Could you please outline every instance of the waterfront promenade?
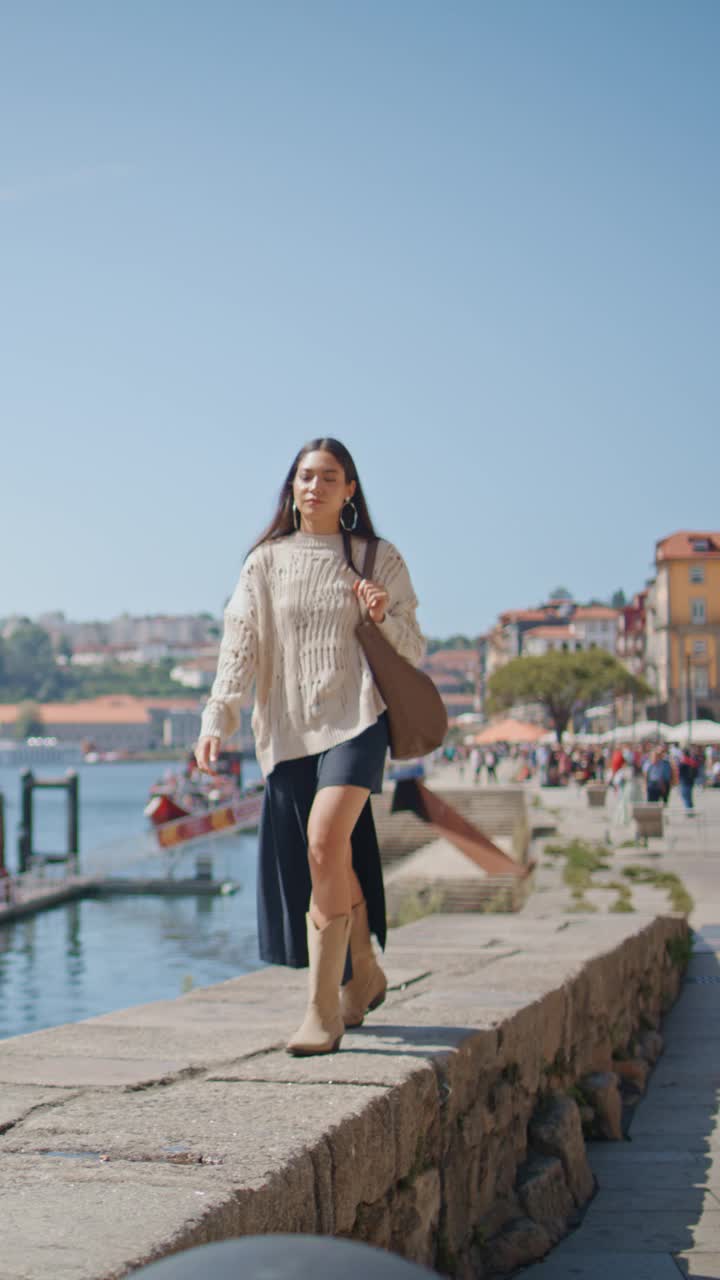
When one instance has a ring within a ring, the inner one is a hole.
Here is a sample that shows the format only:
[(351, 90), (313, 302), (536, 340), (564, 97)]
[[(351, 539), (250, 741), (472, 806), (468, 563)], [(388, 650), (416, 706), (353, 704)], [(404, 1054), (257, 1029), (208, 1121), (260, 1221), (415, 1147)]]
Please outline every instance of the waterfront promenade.
[[(635, 913), (608, 914), (609, 890), (588, 890), (596, 914), (569, 913), (570, 900), (557, 863), (541, 856), (535, 893), (519, 916), (432, 917), (392, 932), (387, 954), (392, 987), (387, 1004), (330, 1059), (290, 1060), (281, 1047), (303, 1001), (305, 974), (271, 969), (181, 997), (0, 1043), (0, 1173), (5, 1223), (2, 1280), (109, 1280), (150, 1258), (227, 1234), (274, 1230), (330, 1231), (372, 1240), (462, 1277), (491, 1275), (487, 1242), (510, 1263), (517, 1216), (541, 1253), (557, 1234), (528, 1217), (526, 1142), (543, 1087), (571, 1093), (576, 1080), (603, 1064), (609, 1027), (638, 1025), (639, 1010), (673, 999), (678, 974), (668, 966), (666, 942), (682, 939), (680, 922), (667, 917), (667, 897), (652, 887), (633, 890)], [(632, 1122), (645, 1144), (605, 1144), (590, 1157), (600, 1188), (580, 1227), (528, 1274), (541, 1280), (612, 1273), (637, 1280), (679, 1273), (674, 1255), (692, 1255), (689, 1274), (713, 1276), (714, 1181), (710, 1131), (713, 1112), (712, 1035), (697, 1050), (696, 1029), (720, 985), (690, 983), (666, 1025), (668, 1049)], [(705, 819), (686, 820), (673, 814), (660, 857), (643, 855), (650, 865), (679, 866), (698, 903), (696, 922), (705, 927), (703, 950), (691, 961), (691, 977), (714, 976), (713, 925), (720, 921), (720, 894), (714, 895), (714, 850), (719, 844), (720, 797), (705, 795)], [(582, 792), (542, 792), (543, 814), (566, 832), (603, 837), (607, 816), (588, 809)], [(674, 1121), (658, 1140), (665, 1095), (671, 1095)], [(573, 1177), (589, 1192), (580, 1152), (576, 1150)], [(637, 849), (614, 852), (613, 861), (638, 861)]]
[[(588, 1152), (599, 1189), (578, 1229), (561, 1242), (547, 1259), (522, 1274), (529, 1280), (675, 1280), (680, 1276), (717, 1280), (720, 1276), (720, 1134), (717, 1117), (720, 1094), (720, 790), (696, 793), (697, 814), (688, 819), (676, 794), (672, 795), (662, 839), (651, 840), (647, 851), (618, 848), (612, 856), (613, 874), (596, 878), (615, 880), (624, 863), (641, 863), (658, 871), (676, 872), (695, 901), (690, 920), (694, 930), (693, 952), (681, 996), (662, 1026), (665, 1050), (651, 1077), (647, 1093), (631, 1115), (627, 1143), (592, 1143)], [(563, 834), (602, 839), (607, 831), (621, 844), (624, 833), (611, 825), (612, 801), (602, 811), (586, 809), (571, 790), (543, 791), (543, 803), (554, 810)], [(553, 914), (567, 896), (557, 869), (544, 868), (528, 912), (534, 915)], [(638, 909), (647, 909), (657, 889), (634, 888), (633, 899)], [(586, 896), (601, 910), (607, 905), (608, 891), (591, 889)]]

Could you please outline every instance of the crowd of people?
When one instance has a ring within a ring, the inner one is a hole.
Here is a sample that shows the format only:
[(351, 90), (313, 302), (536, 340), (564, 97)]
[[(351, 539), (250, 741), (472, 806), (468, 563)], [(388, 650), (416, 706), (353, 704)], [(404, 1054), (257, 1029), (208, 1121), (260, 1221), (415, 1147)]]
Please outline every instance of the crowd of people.
[(456, 745), (444, 749), (444, 758), (457, 764), (462, 777), (468, 771), (474, 783), (497, 781), (497, 769), (501, 760), (509, 758), (516, 764), (513, 781), (536, 779), (542, 787), (564, 786), (573, 783), (581, 786), (591, 782), (601, 782), (613, 787), (623, 810), (643, 800), (667, 804), (673, 787), (677, 786), (686, 812), (694, 813), (694, 790), (696, 786), (720, 788), (720, 747), (660, 743), (649, 741), (640, 743), (551, 746), (545, 743), (528, 745), (495, 744), (485, 747)]

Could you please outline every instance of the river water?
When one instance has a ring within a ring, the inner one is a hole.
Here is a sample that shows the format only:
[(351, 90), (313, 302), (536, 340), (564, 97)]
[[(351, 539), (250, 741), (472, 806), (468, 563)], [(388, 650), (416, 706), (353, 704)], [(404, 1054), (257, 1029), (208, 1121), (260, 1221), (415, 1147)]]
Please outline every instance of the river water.
[[(253, 835), (218, 837), (197, 846), (178, 863), (176, 874), (193, 874), (197, 854), (212, 855), (214, 878), (239, 883), (238, 893), (211, 898), (122, 897), (73, 903), (0, 928), (0, 1039), (159, 999), (175, 997), (192, 986), (207, 986), (262, 966), (257, 949), (255, 906), (257, 837)], [(150, 763), (80, 765), (80, 872), (106, 871), (113, 874), (165, 875), (167, 855), (157, 853), (142, 812), (151, 786), (167, 766)], [(41, 852), (62, 852), (65, 847), (65, 796), (61, 791), (35, 793), (35, 847)], [(0, 790), (5, 796), (7, 861), (11, 870), (16, 868), (16, 842), (19, 813), (19, 769), (0, 767)], [(38, 777), (61, 773), (61, 769), (36, 768)], [(254, 763), (244, 769), (247, 781), (259, 775)]]

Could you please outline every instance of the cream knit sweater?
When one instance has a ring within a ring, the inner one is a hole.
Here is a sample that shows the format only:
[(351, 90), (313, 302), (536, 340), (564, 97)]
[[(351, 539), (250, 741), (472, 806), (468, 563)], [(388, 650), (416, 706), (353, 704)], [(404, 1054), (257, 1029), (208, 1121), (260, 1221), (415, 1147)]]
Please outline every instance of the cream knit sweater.
[[(354, 737), (375, 722), (385, 707), (354, 631), (360, 619), (359, 603), (351, 587), (356, 576), (346, 564), (342, 536), (297, 533), (262, 544), (245, 560), (237, 586), (227, 606), (217, 673), (202, 718), (201, 733), (227, 739), (239, 728), (241, 701), (255, 678), (255, 703), (252, 721), (258, 759), (265, 777), (281, 761), (318, 753)], [(388, 591), (389, 601), (380, 630), (399, 653), (416, 665), (424, 653), (424, 644), (415, 616), (417, 602), (405, 563), (393, 544), (380, 540), (373, 577)], [(366, 541), (353, 538), (353, 560), (361, 570), (364, 560)]]

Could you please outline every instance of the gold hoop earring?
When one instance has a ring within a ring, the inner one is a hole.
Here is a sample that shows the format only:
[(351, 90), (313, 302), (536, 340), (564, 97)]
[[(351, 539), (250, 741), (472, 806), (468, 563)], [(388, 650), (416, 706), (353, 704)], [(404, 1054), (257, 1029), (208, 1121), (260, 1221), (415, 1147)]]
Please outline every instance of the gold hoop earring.
[[(344, 531), (351, 532), (356, 528), (358, 521), (358, 510), (351, 498), (346, 500), (340, 514), (340, 524)], [(352, 510), (352, 524), (347, 524), (344, 519), (345, 508), (349, 506)]]

